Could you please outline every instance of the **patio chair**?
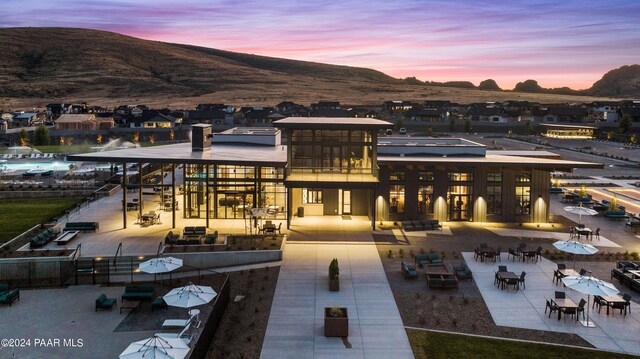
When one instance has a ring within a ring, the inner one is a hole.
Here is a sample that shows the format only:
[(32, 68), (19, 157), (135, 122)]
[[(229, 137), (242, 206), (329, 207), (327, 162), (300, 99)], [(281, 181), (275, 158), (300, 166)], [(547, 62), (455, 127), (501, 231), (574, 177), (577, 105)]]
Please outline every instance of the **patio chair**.
[(508, 280), (504, 281), (504, 285), (507, 287), (507, 291), (509, 286), (513, 286), (514, 290), (516, 290), (516, 292), (519, 288), (519, 280), (516, 278), (512, 278), (514, 279), (506, 279)]
[(577, 308), (561, 308), (560, 310), (564, 315), (565, 323), (568, 315), (569, 316), (576, 317), (578, 312)]
[(488, 247), (487, 243), (480, 243), (480, 248), (483, 249)]
[(514, 249), (510, 248), (508, 250), (508, 260), (510, 256), (512, 257), (512, 261), (515, 261), (516, 256), (519, 260), (520, 257), (520, 254), (515, 251)]
[(528, 260), (536, 260), (537, 263), (537, 252), (529, 251), (530, 252), (525, 252), (525, 258)]
[(478, 261), (477, 260), (477, 258), (482, 256), (482, 254), (480, 252), (479, 248), (474, 248), (474, 260)]
[(566, 269), (566, 264), (562, 263), (558, 263), (557, 265), (557, 269), (559, 270), (563, 270)]
[(495, 253), (495, 259), (499, 261), (501, 261), (501, 247), (498, 247)]
[(623, 298), (625, 301), (625, 313), (628, 307), (629, 312), (631, 312), (630, 309), (631, 294), (625, 293), (623, 294)]
[(485, 252), (487, 253), (483, 253), (482, 258), (487, 259), (492, 259), (495, 263), (496, 261), (496, 253), (494, 252)]
[(574, 238), (576, 236), (576, 232), (575, 232), (573, 227), (570, 227), (569, 230), (570, 238)]
[(578, 227), (580, 229), (584, 229), (586, 227), (585, 224), (578, 224), (577, 228)]
[(526, 272), (522, 271), (522, 272), (519, 279), (518, 280), (518, 289), (520, 285), (521, 283), (523, 287), (525, 289), (526, 289), (525, 280)]
[(558, 299), (565, 299), (566, 297), (566, 293), (561, 291), (555, 291), (555, 298)]
[(558, 310), (558, 308), (554, 303), (553, 305), (549, 299), (544, 299), (546, 300), (545, 315), (548, 309), (549, 311), (549, 318), (550, 318), (552, 313)]
[(538, 247), (536, 251), (536, 263), (539, 259), (540, 261), (542, 257), (542, 252), (543, 248), (542, 247)]
[(577, 320), (580, 314), (581, 312), (584, 320), (585, 318), (585, 305), (588, 303), (583, 299), (581, 299), (578, 306), (576, 316), (577, 314)]
[(594, 295), (593, 299), (592, 310), (597, 304), (598, 308), (598, 312), (599, 314), (603, 305), (607, 305), (606, 304), (605, 300), (604, 302), (601, 296), (595, 295)]
[(621, 315), (624, 309), (624, 314), (626, 317), (626, 311), (627, 303), (617, 302), (612, 302), (614, 303), (610, 303), (609, 306), (612, 310), (612, 316), (617, 308), (618, 310), (619, 308), (620, 312)]
[(500, 265), (499, 267), (498, 265), (498, 272), (507, 272), (508, 270), (507, 271), (507, 266)]
[(280, 223), (279, 224), (276, 230), (278, 234), (281, 234), (282, 222)]
[(498, 287), (500, 287), (503, 281), (499, 276), (499, 272), (495, 272), (494, 275), (494, 285), (498, 284)]
[(105, 294), (103, 292), (95, 301), (95, 310), (97, 313), (98, 309), (107, 309), (111, 310), (116, 304), (117, 300), (116, 298), (107, 298)]
[(596, 239), (599, 240), (600, 240), (599, 236), (600, 232), (600, 228), (599, 227), (597, 228), (596, 229), (594, 233), (592, 233), (592, 240), (594, 235), (595, 235)]
[(589, 272), (585, 269), (580, 269), (579, 273), (581, 277), (582, 276), (583, 276)]

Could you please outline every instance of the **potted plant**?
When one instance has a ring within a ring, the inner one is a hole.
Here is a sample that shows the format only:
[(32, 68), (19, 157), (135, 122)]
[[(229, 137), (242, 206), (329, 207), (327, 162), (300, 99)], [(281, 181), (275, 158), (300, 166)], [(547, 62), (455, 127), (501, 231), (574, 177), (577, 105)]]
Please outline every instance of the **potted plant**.
[(335, 306), (333, 307), (325, 307), (324, 326), (324, 335), (327, 337), (348, 337), (348, 313), (347, 308)]
[(331, 262), (329, 266), (329, 290), (332, 291), (339, 291), (339, 268), (338, 261), (335, 257)]

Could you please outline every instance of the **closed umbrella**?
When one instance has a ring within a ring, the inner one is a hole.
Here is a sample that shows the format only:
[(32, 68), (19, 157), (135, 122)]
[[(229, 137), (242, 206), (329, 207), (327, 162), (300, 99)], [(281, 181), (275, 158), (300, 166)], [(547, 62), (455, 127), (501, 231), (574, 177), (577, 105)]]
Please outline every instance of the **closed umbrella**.
[(120, 354), (119, 358), (122, 359), (180, 359), (185, 358), (190, 349), (188, 345), (181, 339), (177, 338), (164, 338), (154, 335), (153, 337), (132, 343)]
[(582, 203), (580, 203), (579, 206), (568, 206), (564, 207), (564, 210), (570, 213), (579, 215), (579, 224), (581, 224), (581, 216), (584, 215), (590, 216), (598, 214), (598, 212), (592, 209), (584, 207)]
[(560, 250), (570, 253), (574, 254), (574, 262), (573, 269), (575, 269), (576, 254), (588, 255), (593, 254), (599, 251), (597, 248), (592, 245), (579, 242), (572, 240), (568, 240), (564, 241), (558, 241), (553, 243), (554, 247)]
[[(160, 274), (164, 273), (171, 272), (183, 266), (183, 260), (178, 258), (170, 257), (157, 257), (141, 263), (139, 265), (139, 270), (146, 273), (155, 274)], [(160, 280), (160, 286), (162, 291), (162, 274)]]
[(199, 286), (190, 283), (185, 287), (175, 288), (162, 297), (168, 305), (185, 308), (190, 308), (208, 303), (218, 295), (211, 287), (205, 286)]
[(589, 321), (590, 295), (607, 296), (613, 295), (619, 292), (613, 284), (601, 280), (592, 276), (592, 272), (587, 272), (587, 274), (582, 276), (570, 276), (562, 278), (564, 285), (569, 288), (588, 295), (587, 308), (587, 321), (581, 321), (581, 324), (586, 327), (595, 327), (595, 324)]

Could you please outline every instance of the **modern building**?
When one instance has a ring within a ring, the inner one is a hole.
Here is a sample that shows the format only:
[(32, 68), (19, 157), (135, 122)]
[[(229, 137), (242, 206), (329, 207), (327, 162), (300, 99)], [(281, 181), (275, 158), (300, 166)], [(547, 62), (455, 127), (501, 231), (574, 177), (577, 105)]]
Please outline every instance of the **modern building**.
[[(202, 218), (208, 227), (209, 219), (247, 218), (249, 208), (265, 208), (272, 218), (286, 219), (289, 227), (297, 216), (367, 216), (374, 227), (377, 221), (436, 219), (443, 221), (463, 221), (548, 222), (550, 171), (571, 171), (575, 168), (602, 168), (600, 164), (562, 160), (545, 151), (487, 151), (484, 145), (457, 138), (440, 139), (421, 137), (378, 137), (378, 133), (392, 127), (391, 123), (373, 118), (327, 118), (291, 117), (273, 122), (274, 128), (236, 128), (212, 135), (210, 125), (192, 125), (192, 144), (188, 143), (83, 154), (69, 156), (68, 160), (110, 162), (126, 168), (135, 163), (139, 171), (123, 174), (123, 204), (128, 202), (128, 195), (141, 198), (144, 190), (158, 189), (169, 204), (182, 195), (184, 205), (180, 210), (173, 208), (173, 224), (179, 211), (184, 218)], [(123, 205), (124, 226), (127, 215)]]
[(554, 124), (540, 124), (546, 130), (541, 134), (546, 137), (558, 138), (573, 139), (590, 139), (595, 137), (595, 133), (598, 129), (597, 127), (584, 125), (576, 125)]

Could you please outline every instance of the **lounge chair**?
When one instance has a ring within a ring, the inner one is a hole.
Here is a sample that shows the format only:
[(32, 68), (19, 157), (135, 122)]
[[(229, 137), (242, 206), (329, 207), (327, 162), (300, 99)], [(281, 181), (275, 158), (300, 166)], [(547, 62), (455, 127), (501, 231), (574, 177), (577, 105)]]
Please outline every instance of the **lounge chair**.
[(172, 338), (177, 338), (181, 339), (187, 344), (189, 344), (192, 339), (192, 335), (188, 333), (187, 333), (190, 329), (191, 325), (191, 321), (189, 321), (189, 324), (184, 327), (180, 333), (156, 333), (155, 335), (159, 337), (167, 339)]
[(405, 278), (417, 278), (417, 272), (415, 266), (412, 265), (404, 261), (401, 261), (401, 269), (402, 273)]
[(103, 293), (96, 299), (95, 304), (95, 310), (97, 313), (98, 309), (107, 309), (111, 310), (118, 300), (114, 298), (107, 298), (105, 294)]
[(11, 307), (13, 302), (17, 300), (18, 302), (20, 299), (20, 293), (19, 289), (14, 289), (0, 295), (0, 304), (7, 304)]

